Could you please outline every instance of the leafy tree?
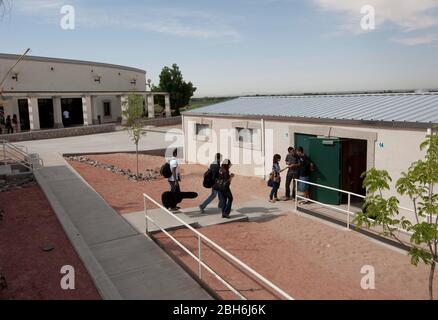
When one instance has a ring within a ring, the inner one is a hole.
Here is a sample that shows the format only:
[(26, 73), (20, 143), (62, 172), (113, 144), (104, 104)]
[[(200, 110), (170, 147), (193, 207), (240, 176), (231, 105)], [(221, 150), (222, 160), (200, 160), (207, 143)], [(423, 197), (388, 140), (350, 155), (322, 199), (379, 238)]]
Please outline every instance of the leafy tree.
[(415, 221), (411, 222), (403, 216), (399, 218), (399, 201), (395, 195), (386, 199), (383, 195), (383, 190), (389, 190), (389, 184), (392, 180), (387, 171), (383, 170), (372, 169), (362, 175), (365, 176), (363, 184), (367, 191), (364, 207), (364, 212), (357, 213), (354, 223), (360, 228), (364, 225), (368, 228), (375, 226), (381, 226), (383, 235), (391, 237), (403, 245), (407, 245), (399, 237), (396, 231), (399, 226), (411, 233), (409, 254), (413, 265), (417, 266), (421, 262), (430, 266), (429, 279), (429, 296), (433, 301), (433, 285), (435, 269), (438, 262), (438, 194), (434, 193), (434, 186), (438, 184), (438, 126), (427, 136), (425, 141), (420, 145), (421, 150), (426, 150), (425, 158), (413, 163), (407, 171), (402, 173), (401, 177), (396, 183), (397, 192), (401, 195), (407, 195), (413, 203)]
[(143, 129), (144, 122), (143, 113), (143, 97), (140, 95), (130, 94), (126, 103), (129, 105), (123, 107), (123, 115), (126, 119), (125, 128), (130, 136), (136, 147), (136, 170), (137, 176), (139, 173), (138, 144), (145, 132)]
[[(185, 82), (182, 73), (177, 64), (173, 64), (171, 68), (165, 66), (162, 70), (160, 74), (160, 79), (159, 86), (153, 86), (152, 91), (159, 91), (168, 92), (170, 96), (170, 102), (171, 108), (175, 110), (177, 115), (179, 115), (179, 109), (188, 105), (190, 100), (197, 88), (193, 86), (192, 82)], [(164, 99), (160, 99), (159, 102), (160, 104), (164, 105)]]

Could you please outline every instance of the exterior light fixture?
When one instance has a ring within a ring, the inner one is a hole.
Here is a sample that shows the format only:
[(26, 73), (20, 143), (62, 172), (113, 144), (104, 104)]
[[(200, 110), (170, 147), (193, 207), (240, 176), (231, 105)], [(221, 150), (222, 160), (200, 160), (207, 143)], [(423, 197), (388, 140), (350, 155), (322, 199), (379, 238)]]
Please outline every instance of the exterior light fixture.
[(12, 76), (12, 79), (18, 82), (18, 73), (14, 73)]
[(133, 85), (136, 85), (136, 79), (132, 79), (130, 83)]
[(95, 82), (101, 83), (101, 77), (99, 76), (95, 76), (94, 79)]

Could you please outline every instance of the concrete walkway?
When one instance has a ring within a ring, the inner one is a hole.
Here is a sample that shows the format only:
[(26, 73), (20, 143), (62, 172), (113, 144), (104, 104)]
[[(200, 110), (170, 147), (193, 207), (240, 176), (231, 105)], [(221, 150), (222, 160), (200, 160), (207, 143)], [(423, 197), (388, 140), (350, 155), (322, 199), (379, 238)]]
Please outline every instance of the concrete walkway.
[[(196, 228), (207, 227), (213, 225), (223, 224), (242, 221), (264, 221), (274, 219), (291, 211), (290, 208), (284, 205), (273, 204), (257, 200), (243, 203), (239, 203), (235, 205), (229, 219), (223, 219), (220, 211), (213, 202), (205, 211), (205, 213), (201, 214), (198, 207), (178, 210), (180, 211), (172, 212), (186, 223)], [(163, 210), (159, 208), (157, 209), (148, 209), (148, 215), (162, 228), (168, 230), (180, 228), (184, 225)], [(146, 224), (145, 215), (144, 211), (140, 211), (121, 215), (139, 232), (145, 232)], [(160, 229), (153, 224), (149, 224), (149, 231), (154, 232)]]
[[(64, 160), (58, 152), (67, 152), (107, 151), (112, 152), (130, 148), (122, 142), (118, 145), (117, 141), (125, 141), (126, 132), (116, 133), (119, 140), (114, 138), (114, 133), (89, 136), (30, 142), (26, 143), (31, 152), (40, 153), (47, 166), (35, 173), (36, 178), (46, 195), (67, 235), (84, 263), (103, 299), (179, 299), (186, 300), (211, 299), (210, 295), (156, 244), (142, 233), (136, 230), (101, 198)], [(154, 133), (148, 146), (152, 149), (165, 147), (163, 133), (158, 140)], [(99, 142), (92, 146), (88, 144), (94, 142)]]

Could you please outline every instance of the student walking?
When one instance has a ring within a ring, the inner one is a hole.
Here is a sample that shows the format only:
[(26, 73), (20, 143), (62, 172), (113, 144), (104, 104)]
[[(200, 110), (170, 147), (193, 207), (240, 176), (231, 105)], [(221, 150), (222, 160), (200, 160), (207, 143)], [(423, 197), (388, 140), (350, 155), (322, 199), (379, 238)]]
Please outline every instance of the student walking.
[(299, 168), (300, 166), (298, 161), (298, 157), (294, 148), (290, 147), (288, 149), (288, 153), (285, 160), (287, 167), (288, 165), (288, 170), (286, 179), (285, 190), (285, 196), (284, 200), (286, 201), (291, 199), (291, 191), (290, 186), (292, 182), (292, 199), (295, 199), (296, 188), (295, 187), (295, 182), (294, 180), (299, 178)]
[(173, 153), (173, 157), (169, 160), (169, 164), (172, 174), (168, 179), (168, 180), (170, 187), (170, 191), (173, 192), (180, 192), (180, 188), (179, 184), (181, 180), (180, 174), (179, 163), (177, 157), (177, 149), (174, 149)]
[[(206, 174), (208, 175), (208, 179), (211, 180), (212, 185), (211, 186), (211, 194), (207, 197), (203, 203), (199, 205), (199, 208), (202, 214), (203, 213), (205, 212), (205, 208), (218, 196), (218, 191), (213, 188), (213, 186), (219, 175), (219, 171), (221, 166), (222, 156), (220, 153), (216, 153), (215, 159), (210, 165), (209, 170)], [(221, 206), (221, 202), (219, 202), (219, 209)], [(205, 181), (206, 177), (204, 177)], [(205, 182), (204, 185), (205, 187)]]
[(221, 205), (222, 213), (222, 218), (229, 218), (232, 207), (233, 197), (230, 187), (231, 181), (235, 174), (230, 174), (230, 170), (231, 164), (230, 160), (226, 159), (222, 162), (219, 172), (214, 188), (218, 191), (218, 194)]
[(280, 167), (279, 163), (281, 159), (281, 157), (279, 154), (275, 154), (273, 158), (273, 163), (272, 170), (268, 184), (272, 188), (271, 191), (269, 198), (269, 202), (275, 203), (274, 202), (278, 201), (278, 195), (277, 197), (278, 190), (280, 186), (281, 180), (281, 175), (280, 177), (281, 172), (289, 168), (287, 167), (282, 170)]

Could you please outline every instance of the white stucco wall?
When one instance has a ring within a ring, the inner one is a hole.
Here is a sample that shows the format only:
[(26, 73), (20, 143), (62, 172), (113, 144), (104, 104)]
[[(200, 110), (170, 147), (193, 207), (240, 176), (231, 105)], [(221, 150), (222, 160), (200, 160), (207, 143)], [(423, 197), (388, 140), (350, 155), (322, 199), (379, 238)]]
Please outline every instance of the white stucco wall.
[[(419, 145), (425, 138), (427, 131), (422, 129), (404, 129), (333, 125), (286, 122), (265, 120), (265, 130), (266, 154), (265, 175), (270, 174), (273, 154), (278, 153), (282, 155), (282, 161), (286, 155), (288, 147), (294, 145), (294, 132), (310, 131), (321, 132), (332, 132), (332, 136), (336, 136), (336, 133), (345, 134), (344, 138), (370, 137), (374, 142), (368, 146), (368, 169), (374, 166), (379, 169), (384, 169), (388, 171), (393, 180), (392, 186), (393, 190), (387, 195), (393, 195), (395, 183), (403, 171), (408, 169), (411, 163), (423, 157), (425, 153), (420, 151)], [(204, 122), (211, 123), (212, 129), (218, 137), (220, 128), (233, 130), (233, 122), (243, 121), (241, 119), (206, 117), (196, 117), (184, 115), (185, 146), (187, 161), (192, 162), (201, 162), (197, 159), (201, 155), (201, 160), (205, 158), (200, 151), (208, 147), (220, 143), (198, 141), (194, 133), (188, 130), (197, 122)], [(262, 151), (255, 150), (253, 154), (256, 164), (234, 165), (232, 170), (238, 174), (250, 176), (258, 175), (263, 176), (258, 169), (262, 160)], [(230, 155), (233, 148), (235, 152), (242, 154), (243, 148), (229, 147), (228, 150), (219, 150), (223, 153)], [(410, 200), (406, 197), (401, 197), (401, 206), (412, 208)], [(257, 119), (247, 121), (261, 123)], [(214, 159), (212, 154), (208, 159)]]
[[(57, 59), (47, 59), (47, 61), (34, 60), (24, 58), (13, 70), (12, 74), (18, 73), (18, 82), (9, 75), (3, 86), (4, 91), (122, 91), (139, 90), (144, 91), (146, 88), (146, 73), (140, 70), (136, 71), (116, 66), (105, 66), (98, 63), (94, 63), (77, 62), (65, 60)], [(5, 56), (0, 54), (0, 79), (4, 76), (9, 69), (15, 62), (17, 58), (5, 58)], [(102, 77), (100, 84), (94, 80), (98, 76)], [(131, 84), (132, 79), (136, 79), (136, 84)]]
[[(3, 86), (3, 91), (7, 93), (0, 105), (4, 107), (5, 115), (19, 114), (17, 99), (25, 99), (35, 93), (35, 97), (52, 99), (53, 97), (50, 93), (56, 94), (69, 92), (69, 96), (63, 94), (61, 98), (82, 98), (89, 92), (95, 93), (113, 91), (122, 92), (146, 90), (146, 74), (143, 70), (127, 67), (98, 63), (49, 58), (31, 57), (25, 57), (13, 70), (6, 80)], [(101, 115), (101, 123), (113, 122), (121, 119), (121, 112), (120, 97), (112, 95), (104, 96), (93, 96), (93, 109), (92, 113), (93, 123), (97, 123), (98, 115)], [(18, 59), (17, 56), (0, 54), (0, 80)], [(111, 117), (104, 117), (103, 101), (109, 101), (111, 105)], [(101, 78), (100, 83), (95, 81), (96, 76)], [(8, 98), (7, 94), (16, 95)], [(17, 80), (11, 78), (16, 74)], [(50, 92), (42, 95), (41, 92)]]

